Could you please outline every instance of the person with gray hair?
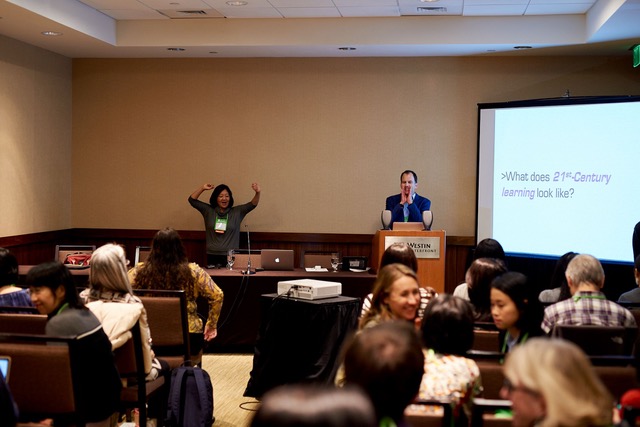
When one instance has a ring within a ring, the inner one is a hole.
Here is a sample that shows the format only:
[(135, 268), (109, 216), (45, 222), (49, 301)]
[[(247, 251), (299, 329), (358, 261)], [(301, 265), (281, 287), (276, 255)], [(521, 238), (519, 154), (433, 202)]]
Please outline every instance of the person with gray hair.
[(613, 425), (612, 420), (614, 404), (612, 397), (595, 372), (589, 360), (579, 347), (569, 341), (536, 337), (515, 348), (507, 357), (504, 367), (505, 381), (500, 393), (502, 398), (510, 400), (512, 404), (513, 417), (512, 426), (517, 427), (536, 426), (540, 427), (563, 426), (568, 427), (609, 426)]
[(581, 254), (574, 257), (568, 265), (565, 274), (572, 297), (566, 300), (561, 301), (546, 308), (541, 327), (548, 335), (556, 324), (579, 325), (616, 326), (632, 327), (637, 326), (634, 317), (628, 310), (612, 301), (607, 300), (605, 295), (601, 290), (604, 285), (605, 275), (601, 264), (595, 257), (585, 254)]

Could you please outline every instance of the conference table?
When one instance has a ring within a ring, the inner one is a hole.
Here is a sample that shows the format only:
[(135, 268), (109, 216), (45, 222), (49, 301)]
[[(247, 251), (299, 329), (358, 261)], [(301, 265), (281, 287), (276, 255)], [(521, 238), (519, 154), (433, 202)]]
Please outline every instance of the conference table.
[(224, 293), (224, 301), (218, 325), (218, 337), (206, 344), (205, 352), (253, 352), (260, 324), (262, 307), (261, 302), (262, 295), (277, 293), (277, 283), (281, 281), (303, 279), (311, 279), (327, 281), (340, 282), (342, 286), (342, 296), (355, 297), (361, 300), (370, 293), (375, 279), (375, 275), (365, 272), (340, 271), (336, 272), (308, 272), (304, 269), (299, 268), (292, 271), (261, 271), (251, 275), (242, 275), (239, 270), (213, 269), (206, 270)]
[[(260, 300), (262, 295), (276, 293), (278, 282), (287, 280), (306, 279), (340, 282), (342, 286), (342, 295), (362, 299), (371, 292), (376, 276), (368, 272), (353, 272), (349, 271), (327, 272), (308, 272), (300, 267), (290, 271), (260, 271), (250, 275), (243, 275), (239, 269), (230, 270), (224, 269), (205, 269), (224, 293), (224, 300), (218, 324), (218, 336), (213, 340), (205, 344), (204, 352), (209, 353), (230, 353), (234, 352), (249, 353), (253, 352), (260, 324), (261, 314), (261, 307)], [(70, 269), (77, 287), (87, 287), (91, 268)], [(198, 310), (203, 318), (207, 318), (208, 308), (206, 300), (198, 300)], [(26, 275), (32, 266), (28, 265), (21, 265), (18, 270), (23, 283)]]

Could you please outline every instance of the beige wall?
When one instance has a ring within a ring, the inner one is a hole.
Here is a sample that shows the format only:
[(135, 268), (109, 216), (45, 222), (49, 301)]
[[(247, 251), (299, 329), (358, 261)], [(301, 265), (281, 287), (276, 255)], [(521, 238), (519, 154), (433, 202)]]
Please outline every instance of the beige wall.
[(5, 37), (0, 37), (0, 237), (71, 228), (71, 159), (72, 155), (71, 144), (71, 80), (72, 64), (70, 59)]
[[(70, 227), (156, 229), (164, 226), (202, 230), (201, 216), (187, 205), (187, 195), (204, 182), (229, 184), (239, 204), (252, 198), (250, 183), (257, 180), (263, 187), (262, 203), (245, 221), (255, 231), (339, 233), (373, 233), (379, 226), (379, 215), (386, 196), (398, 191), (400, 170), (414, 168), (420, 177), (419, 193), (432, 198), (436, 227), (445, 229), (449, 235), (468, 236), (474, 235), (477, 113), (477, 103), (562, 96), (568, 88), (574, 96), (637, 94), (639, 77), (627, 58), (504, 58), (214, 59), (73, 60), (73, 74), (67, 59), (6, 39), (0, 39), (0, 81), (7, 95), (0, 98), (3, 110), (16, 110), (2, 116), (2, 150), (2, 198), (2, 236)], [(73, 84), (72, 113), (68, 95)]]
[(229, 184), (238, 203), (251, 199), (250, 183), (257, 180), (263, 187), (261, 206), (244, 220), (254, 231), (344, 233), (373, 233), (378, 227), (385, 197), (399, 189), (399, 173), (406, 168), (414, 169), (419, 175), (419, 192), (432, 199), (436, 227), (446, 229), (449, 235), (473, 236), (475, 220), (477, 103), (562, 96), (568, 88), (574, 96), (638, 94), (638, 70), (631, 69), (630, 58), (492, 58), (235, 59), (131, 60), (74, 59), (73, 100), (74, 193), (73, 223), (75, 227), (156, 228), (168, 225), (181, 229), (202, 229), (202, 217), (185, 202), (189, 193), (204, 182)]

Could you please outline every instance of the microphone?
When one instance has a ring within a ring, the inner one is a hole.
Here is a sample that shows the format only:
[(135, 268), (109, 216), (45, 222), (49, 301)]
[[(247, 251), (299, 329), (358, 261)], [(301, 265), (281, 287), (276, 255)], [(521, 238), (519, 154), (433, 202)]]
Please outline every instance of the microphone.
[(251, 253), (250, 240), (250, 236), (249, 229), (247, 224), (245, 224), (245, 227), (247, 231), (248, 249), (248, 254), (247, 267), (246, 271), (242, 271), (242, 274), (247, 275), (255, 274), (256, 272), (251, 270)]

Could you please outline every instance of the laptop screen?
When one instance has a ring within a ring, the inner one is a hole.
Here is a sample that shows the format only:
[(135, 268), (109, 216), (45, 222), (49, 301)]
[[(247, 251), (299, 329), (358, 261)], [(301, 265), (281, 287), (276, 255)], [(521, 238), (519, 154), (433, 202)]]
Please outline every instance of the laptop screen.
[(11, 358), (8, 356), (0, 356), (0, 372), (6, 384), (7, 382), (8, 384), (9, 377), (9, 373)]

